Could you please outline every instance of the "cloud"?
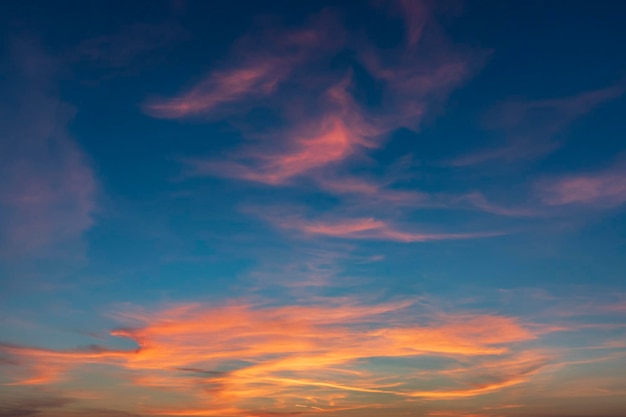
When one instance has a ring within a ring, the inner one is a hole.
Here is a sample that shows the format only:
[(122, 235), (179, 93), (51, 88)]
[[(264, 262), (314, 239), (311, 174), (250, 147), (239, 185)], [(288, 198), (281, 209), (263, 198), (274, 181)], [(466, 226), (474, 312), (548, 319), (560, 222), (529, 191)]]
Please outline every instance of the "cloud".
[(424, 1), (400, 1), (387, 3), (391, 6), (388, 10), (391, 15), (400, 14), (405, 27), (405, 34), (403, 42), (395, 47), (384, 50), (375, 48), (369, 43), (363, 42), (357, 49), (361, 62), (374, 79), (383, 84), (382, 100), (376, 111), (368, 115), (384, 126), (385, 133), (401, 128), (406, 128), (417, 131), (426, 114), (441, 111), (440, 107), (451, 92), (460, 86), (480, 69), (488, 55), (486, 51), (468, 48), (453, 44), (444, 34), (436, 19), (437, 9), (433, 3)]
[(331, 13), (322, 13), (311, 20), (308, 26), (295, 30), (277, 29), (276, 22), (266, 22), (251, 34), (240, 39), (234, 47), (230, 57), (221, 67), (211, 72), (193, 87), (176, 97), (168, 99), (152, 99), (145, 104), (145, 111), (154, 117), (175, 119), (196, 116), (207, 116), (213, 119), (244, 111), (257, 100), (275, 93), (279, 87), (297, 68), (307, 64), (324, 54), (337, 50), (341, 45), (343, 36)]
[[(430, 233), (403, 230), (388, 220), (391, 211), (404, 211), (424, 207), (446, 209), (451, 202), (414, 189), (406, 190), (392, 188), (399, 176), (392, 174), (363, 176), (354, 174), (355, 168), (377, 164), (369, 154), (383, 146), (391, 134), (401, 129), (418, 130), (425, 117), (439, 112), (448, 95), (481, 67), (487, 55), (484, 51), (471, 50), (455, 45), (445, 37), (435, 18), (435, 6), (426, 2), (390, 2), (383, 5), (379, 18), (396, 19), (404, 26), (404, 38), (394, 47), (379, 50), (367, 36), (348, 35), (335, 13), (327, 9), (314, 17), (301, 29), (281, 28), (276, 24), (261, 26), (236, 42), (228, 56), (198, 82), (174, 97), (148, 100), (144, 107), (147, 114), (159, 118), (183, 120), (193, 118), (209, 121), (225, 120), (241, 132), (244, 141), (217, 157), (182, 157), (186, 178), (209, 176), (227, 178), (276, 187), (287, 187), (306, 184), (339, 198), (347, 212), (360, 212), (351, 218), (322, 221), (304, 221), (288, 216), (280, 221), (268, 220), (284, 229), (297, 230), (309, 236), (413, 242), (488, 237), (502, 234), (491, 232), (467, 233)], [(380, 87), (380, 95), (375, 103), (364, 102), (358, 92), (373, 85)], [(260, 122), (248, 116), (251, 110), (265, 109), (271, 117)], [(490, 211), (513, 215), (514, 209), (505, 210), (491, 205)]]
[(72, 402), (69, 398), (57, 397), (38, 395), (31, 398), (3, 398), (3, 403), (0, 407), (0, 417), (24, 417), (39, 416), (46, 412), (60, 408)]
[[(416, 397), (433, 399), (477, 396), (523, 382), (532, 372), (529, 368), (532, 357), (536, 368), (543, 359), (538, 356), (518, 357), (514, 346), (536, 338), (530, 327), (513, 318), (487, 314), (437, 314), (421, 312), (405, 301), (361, 306), (350, 299), (322, 300), (314, 304), (273, 306), (238, 302), (212, 307), (199, 304), (182, 304), (155, 312), (127, 311), (116, 316), (133, 327), (114, 330), (113, 335), (132, 339), (140, 348), (120, 351), (97, 347), (64, 351), (56, 351), (12, 345), (0, 346), (4, 355), (23, 359), (24, 366), (32, 371), (55, 369), (56, 374), (44, 379), (26, 379), (20, 383), (45, 384), (77, 374), (75, 370), (89, 364), (101, 364), (132, 371), (134, 385), (148, 389), (166, 389), (187, 397), (187, 406), (162, 408), (148, 407), (142, 412), (154, 415), (238, 415), (257, 412), (299, 412), (297, 404), (333, 411), (362, 406), (358, 396), (364, 393), (388, 396), (401, 400)], [(445, 366), (432, 370), (431, 376), (419, 371), (419, 358), (428, 361), (440, 356)], [(385, 369), (375, 364), (383, 358), (400, 361), (404, 370)], [(433, 378), (440, 380), (431, 390), (418, 389)], [(470, 381), (478, 375), (493, 382), (476, 384)], [(465, 369), (465, 374), (453, 375), (454, 368)]]
[(542, 213), (539, 209), (527, 206), (514, 206), (516, 205), (505, 206), (494, 203), (488, 200), (485, 195), (479, 192), (469, 192), (471, 193), (448, 197), (447, 199), (452, 206), (463, 205), (463, 203), (469, 204), (469, 207), (485, 212), (501, 216), (516, 217), (536, 217), (541, 215)]
[[(126, 409), (146, 415), (230, 416), (291, 414), (317, 412), (334, 413), (365, 408), (384, 414), (399, 406), (415, 411), (415, 401), (420, 401), (424, 411), (443, 412), (442, 405), (494, 416), (502, 410), (481, 408), (479, 403), (464, 401), (483, 395), (491, 395), (489, 404), (519, 402), (539, 384), (549, 384), (555, 397), (570, 398), (567, 389), (559, 390), (558, 385), (575, 386), (582, 391), (596, 380), (588, 371), (578, 384), (567, 384), (577, 367), (596, 363), (619, 364), (624, 358), (623, 343), (616, 339), (615, 328), (580, 326), (581, 315), (572, 318), (571, 326), (543, 324), (548, 320), (562, 321), (559, 311), (575, 301), (569, 298), (560, 300), (542, 299), (545, 306), (531, 305), (540, 321), (532, 322), (506, 315), (472, 310), (443, 308), (428, 297), (412, 302), (398, 300), (374, 303), (348, 297), (338, 298), (309, 297), (307, 303), (282, 304), (238, 299), (223, 304), (181, 303), (154, 310), (128, 309), (113, 314), (123, 326), (110, 334), (127, 339), (138, 347), (120, 350), (96, 346), (59, 351), (18, 345), (0, 345), (0, 353), (9, 360), (2, 372), (16, 384), (73, 389), (77, 382), (105, 376), (112, 391), (98, 397), (103, 400), (123, 391), (145, 399), (140, 406)], [(599, 369), (598, 377), (606, 396), (620, 395), (619, 377), (608, 375)], [(569, 337), (592, 339), (588, 348), (570, 348)], [(611, 308), (595, 319), (602, 323), (614, 312)], [(528, 301), (517, 296), (514, 301), (523, 304)], [(594, 320), (592, 313), (584, 315), (588, 320)]]
[(79, 417), (87, 415), (91, 417), (142, 417), (141, 414), (114, 409), (102, 407), (103, 408), (89, 408), (86, 407), (82, 408), (78, 408), (64, 409), (57, 413), (58, 417), (70, 417), (74, 416)]
[(275, 185), (284, 183), (294, 177), (325, 166), (342, 161), (355, 152), (357, 144), (363, 143), (363, 139), (357, 136), (339, 119), (335, 117), (330, 118), (320, 123), (316, 134), (294, 139), (289, 149), (283, 152), (269, 153), (253, 153), (241, 155), (241, 159), (256, 160), (254, 167), (241, 162), (218, 162), (202, 160), (188, 160), (193, 175), (204, 175), (209, 174), (242, 179)]
[(555, 136), (577, 119), (587, 114), (603, 103), (623, 95), (626, 88), (623, 83), (601, 89), (584, 92), (568, 97), (537, 100), (511, 100), (498, 105), (487, 114), (484, 124), (486, 128), (500, 133), (506, 138), (504, 145), (498, 146), (461, 156), (447, 162), (451, 165), (460, 167), (478, 165), (493, 161), (502, 161), (507, 162), (532, 159), (541, 157), (559, 148), (563, 143)]
[(156, 24), (139, 23), (122, 27), (118, 32), (83, 40), (72, 52), (71, 56), (73, 60), (90, 62), (104, 67), (117, 68), (123, 68), (139, 58), (144, 57), (151, 52), (171, 45), (187, 37), (187, 33), (179, 25), (168, 23)]
[[(328, 10), (312, 20), (308, 26), (299, 30), (280, 30), (264, 28), (260, 33), (243, 37), (235, 46), (229, 59), (186, 92), (174, 98), (148, 101), (146, 112), (154, 117), (179, 119), (194, 116), (218, 119), (245, 118), (246, 113), (254, 107), (264, 107), (272, 111), (280, 122), (266, 134), (260, 135), (258, 126), (243, 129), (244, 137), (255, 142), (236, 149), (222, 159), (184, 158), (190, 176), (210, 175), (241, 179), (275, 186), (289, 184), (295, 177), (306, 176), (313, 179), (337, 177), (336, 169), (350, 161), (366, 159), (366, 150), (380, 147), (390, 133), (401, 128), (417, 129), (429, 109), (437, 107), (454, 88), (458, 86), (474, 72), (478, 59), (471, 54), (458, 51), (442, 36), (433, 36), (439, 49), (420, 39), (422, 20), (432, 23), (432, 14), (422, 1), (414, 4), (401, 3), (406, 12), (400, 15), (407, 21), (406, 39), (397, 48), (383, 53), (371, 47), (366, 39), (346, 36), (337, 18)], [(371, 108), (355, 99), (354, 91), (361, 87), (359, 77), (354, 76), (355, 66), (363, 68), (374, 82), (381, 84), (383, 91), (380, 105)], [(338, 52), (355, 51), (345, 65), (337, 68)], [(371, 189), (366, 186), (349, 189), (351, 193)], [(334, 192), (341, 192), (341, 187), (335, 186)]]
[(4, 91), (12, 97), (13, 105), (0, 108), (0, 124), (3, 137), (0, 144), (0, 253), (3, 257), (30, 253), (48, 247), (52, 244), (77, 238), (93, 224), (92, 215), (96, 207), (95, 203), (97, 187), (94, 175), (86, 157), (67, 131), (67, 127), (74, 114), (74, 110), (55, 96), (52, 79), (56, 65), (54, 61), (43, 55), (31, 42), (20, 41), (13, 44), (15, 71), (18, 75), (7, 79)]
[[(98, 363), (118, 360), (130, 354), (135, 350), (126, 351), (112, 350), (96, 345), (69, 351), (59, 351), (8, 344), (0, 344), (0, 351), (9, 357), (16, 366), (18, 378), (12, 385), (34, 385), (47, 384), (62, 379), (66, 370), (76, 363)], [(19, 361), (24, 358), (28, 358), (29, 362)]]
[[(622, 95), (625, 89), (624, 85), (618, 84), (611, 87), (579, 93), (570, 97), (529, 101), (510, 101), (505, 103), (497, 110), (488, 123), (492, 127), (519, 127), (528, 122), (529, 118), (536, 117), (538, 121), (543, 119), (545, 125), (551, 131), (557, 129), (579, 117), (588, 113), (601, 104), (609, 100), (614, 99)], [(546, 115), (533, 115), (532, 112), (545, 111)], [(548, 116), (544, 118), (538, 116)]]
[(384, 221), (373, 218), (350, 218), (331, 221), (307, 221), (296, 219), (277, 221), (280, 226), (287, 229), (295, 229), (307, 234), (352, 239), (363, 239), (386, 240), (404, 242), (420, 242), (440, 240), (466, 239), (497, 236), (503, 234), (496, 232), (466, 233), (425, 233), (405, 231), (394, 227)]
[(257, 96), (269, 95), (273, 91), (284, 76), (280, 70), (286, 66), (286, 62), (277, 59), (273, 61), (268, 61), (228, 71), (219, 71), (212, 74), (205, 80), (183, 95), (175, 99), (162, 102), (158, 101), (148, 105), (147, 110), (153, 116), (163, 118), (175, 118), (200, 114), (211, 111), (222, 105)]
[[(481, 237), (495, 235), (491, 233), (447, 234), (405, 232), (395, 229), (387, 219), (390, 210), (408, 210), (420, 207), (444, 208), (449, 204), (421, 191), (392, 189), (398, 175), (355, 175), (356, 169), (376, 165), (371, 153), (381, 148), (392, 134), (401, 129), (418, 130), (425, 117), (438, 113), (449, 94), (477, 71), (485, 60), (486, 53), (457, 46), (447, 39), (435, 20), (434, 6), (426, 2), (390, 2), (383, 5), (379, 19), (397, 19), (405, 28), (404, 37), (397, 45), (384, 49), (376, 48), (368, 37), (348, 35), (334, 11), (326, 10), (314, 17), (301, 29), (281, 28), (277, 24), (261, 26), (235, 43), (229, 56), (194, 85), (174, 97), (148, 100), (143, 109), (152, 117), (181, 120), (199, 118), (208, 121), (225, 120), (241, 132), (243, 142), (217, 156), (193, 156), (180, 158), (185, 168), (184, 177), (189, 178), (213, 176), (284, 188), (305, 184), (341, 199), (342, 203), (369, 209), (369, 213), (346, 222), (353, 225), (370, 218), (380, 219), (369, 223), (365, 229), (331, 233), (320, 224), (279, 225), (300, 230), (310, 235), (331, 236), (355, 239), (377, 239), (410, 242)], [(362, 100), (359, 91), (371, 89), (373, 84), (380, 87), (380, 95), (372, 104)], [(269, 114), (260, 122), (248, 114), (261, 109)]]
[(567, 175), (559, 178), (547, 179), (540, 181), (536, 184), (536, 191), (543, 203), (551, 206), (582, 205), (604, 208), (616, 207), (626, 202), (626, 168), (621, 164), (599, 172)]

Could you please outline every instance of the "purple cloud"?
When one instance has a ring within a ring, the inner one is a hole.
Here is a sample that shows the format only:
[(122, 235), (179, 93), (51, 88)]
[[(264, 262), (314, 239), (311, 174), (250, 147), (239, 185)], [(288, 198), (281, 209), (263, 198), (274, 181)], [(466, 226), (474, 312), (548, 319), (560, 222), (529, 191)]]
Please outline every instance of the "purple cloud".
[(537, 183), (536, 190), (542, 202), (551, 206), (559, 206), (575, 204), (593, 206), (603, 208), (618, 206), (626, 202), (626, 168), (623, 163), (604, 170), (595, 172), (567, 175), (557, 178), (543, 180)]
[(501, 161), (508, 162), (538, 158), (550, 153), (561, 147), (563, 143), (554, 136), (567, 127), (575, 120), (587, 114), (603, 103), (621, 96), (626, 88), (623, 83), (601, 89), (584, 92), (568, 97), (537, 100), (511, 100), (503, 103), (491, 110), (485, 117), (484, 125), (487, 129), (502, 133), (505, 137), (504, 144), (458, 157), (449, 161), (449, 165), (461, 167), (477, 165), (495, 161)]
[(95, 209), (96, 183), (93, 173), (84, 154), (70, 136), (67, 127), (74, 114), (74, 110), (55, 96), (50, 74), (55, 70), (55, 63), (40, 53), (30, 44), (20, 43), (15, 59), (21, 77), (8, 91), (13, 93), (14, 106), (0, 108), (0, 123), (3, 136), (0, 153), (0, 231), (0, 255), (9, 256), (35, 251), (56, 242), (77, 238), (93, 224), (92, 214)]

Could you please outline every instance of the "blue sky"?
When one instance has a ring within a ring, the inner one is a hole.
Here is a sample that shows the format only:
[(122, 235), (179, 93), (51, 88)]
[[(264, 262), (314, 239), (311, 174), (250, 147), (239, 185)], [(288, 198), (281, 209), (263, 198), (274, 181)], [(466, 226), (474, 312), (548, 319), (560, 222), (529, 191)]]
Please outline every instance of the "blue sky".
[(2, 5), (0, 59), (0, 374), (0, 416), (260, 416), (325, 414), (331, 416), (620, 416), (626, 411), (625, 346), (626, 162), (625, 158), (626, 36), (619, 2), (293, 1), (13, 2)]

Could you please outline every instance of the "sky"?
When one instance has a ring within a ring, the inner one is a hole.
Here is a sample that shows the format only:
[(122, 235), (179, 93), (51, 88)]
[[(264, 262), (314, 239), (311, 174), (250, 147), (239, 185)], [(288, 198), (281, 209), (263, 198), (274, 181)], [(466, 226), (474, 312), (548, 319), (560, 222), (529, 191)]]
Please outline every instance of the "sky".
[(613, 1), (256, 0), (46, 1), (2, 1), (0, 13), (0, 417), (177, 417), (390, 417), (617, 417), (626, 415), (626, 32), (623, 21), (626, 3)]

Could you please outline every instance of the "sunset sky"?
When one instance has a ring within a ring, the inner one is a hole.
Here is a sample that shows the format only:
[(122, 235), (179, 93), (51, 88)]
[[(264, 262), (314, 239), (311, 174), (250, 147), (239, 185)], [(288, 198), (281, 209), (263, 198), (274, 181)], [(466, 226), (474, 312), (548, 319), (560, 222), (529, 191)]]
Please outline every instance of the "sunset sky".
[(313, 417), (624, 417), (626, 413), (626, 1), (383, 0), (55, 0), (7, 0), (0, 7), (0, 417)]

